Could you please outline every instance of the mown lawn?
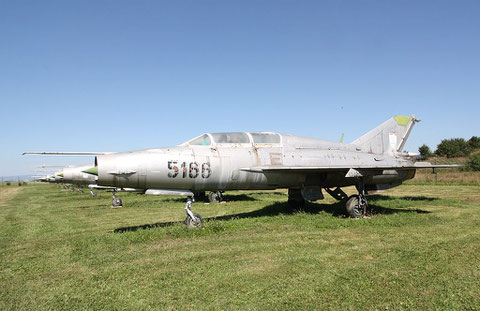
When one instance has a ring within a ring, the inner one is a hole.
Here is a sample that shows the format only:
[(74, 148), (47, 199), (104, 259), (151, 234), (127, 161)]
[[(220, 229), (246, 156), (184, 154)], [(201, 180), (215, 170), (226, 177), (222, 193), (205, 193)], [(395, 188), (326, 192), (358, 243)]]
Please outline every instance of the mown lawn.
[(196, 230), (186, 229), (181, 223), (185, 217), (183, 200), (178, 198), (150, 197), (133, 194), (121, 194), (125, 208), (109, 209), (110, 193), (100, 193), (96, 198), (46, 185), (0, 187), (0, 310), (83, 309), (228, 309), (275, 310), (284, 309), (333, 310), (480, 309), (480, 186), (462, 186), (405, 185), (371, 197), (372, 219), (357, 220), (344, 218), (342, 207), (332, 199), (309, 204), (304, 211), (291, 211), (286, 207), (287, 194), (283, 191), (261, 192), (238, 191), (226, 193), (227, 204), (194, 203), (193, 209), (207, 220), (204, 228)]

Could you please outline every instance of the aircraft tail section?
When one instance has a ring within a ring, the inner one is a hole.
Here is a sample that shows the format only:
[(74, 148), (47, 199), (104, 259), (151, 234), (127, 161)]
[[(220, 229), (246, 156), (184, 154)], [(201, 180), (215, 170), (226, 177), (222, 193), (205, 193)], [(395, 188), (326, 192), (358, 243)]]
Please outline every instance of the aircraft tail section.
[(386, 154), (393, 155), (399, 152), (401, 152), (409, 136), (414, 124), (420, 120), (416, 119), (414, 115), (410, 116), (395, 116), (357, 139), (351, 143), (359, 146), (366, 147), (367, 151), (376, 154)]

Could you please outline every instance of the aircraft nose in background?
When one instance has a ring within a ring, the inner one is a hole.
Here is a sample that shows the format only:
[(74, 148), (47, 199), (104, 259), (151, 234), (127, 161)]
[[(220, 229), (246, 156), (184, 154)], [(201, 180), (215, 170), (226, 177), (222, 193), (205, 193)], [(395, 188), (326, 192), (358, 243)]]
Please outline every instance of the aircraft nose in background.
[(81, 171), (84, 173), (90, 174), (93, 175), (98, 176), (98, 166), (93, 166), (95, 167), (92, 167), (88, 169)]

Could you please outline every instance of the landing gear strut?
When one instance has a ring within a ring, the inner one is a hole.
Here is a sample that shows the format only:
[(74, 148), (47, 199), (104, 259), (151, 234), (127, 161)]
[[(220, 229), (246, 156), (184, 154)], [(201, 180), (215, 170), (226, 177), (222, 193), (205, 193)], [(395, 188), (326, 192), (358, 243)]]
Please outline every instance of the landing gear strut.
[(305, 200), (303, 197), (300, 189), (290, 188), (288, 190), (288, 207), (291, 209), (297, 210), (301, 210), (305, 208)]
[(187, 200), (185, 209), (187, 216), (184, 222), (187, 227), (192, 228), (198, 228), (203, 226), (203, 221), (202, 217), (198, 214), (191, 211), (190, 209), (194, 201), (193, 197), (188, 197)]
[(117, 198), (116, 195), (116, 190), (113, 190), (112, 193), (112, 207), (115, 208), (121, 207), (123, 206), (123, 202), (122, 202), (121, 198)]
[(357, 190), (359, 191), (359, 195), (353, 195), (349, 197), (346, 203), (346, 210), (350, 217), (357, 218), (363, 218), (367, 213), (368, 203), (366, 198), (363, 179), (362, 178), (357, 186)]

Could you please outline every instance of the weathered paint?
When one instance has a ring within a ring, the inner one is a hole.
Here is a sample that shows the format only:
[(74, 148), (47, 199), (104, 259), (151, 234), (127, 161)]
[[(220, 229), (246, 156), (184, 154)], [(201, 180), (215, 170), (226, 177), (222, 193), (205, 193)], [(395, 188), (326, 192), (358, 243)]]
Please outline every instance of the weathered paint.
[[(317, 189), (356, 185), (359, 178), (364, 178), (367, 189), (376, 190), (397, 185), (407, 179), (412, 178), (413, 164), (410, 160), (396, 154), (400, 143), (390, 138), (391, 134), (406, 139), (416, 119), (412, 115), (404, 126), (406, 118), (394, 117), (363, 136), (351, 144), (327, 141), (319, 139), (269, 133), (276, 138), (275, 143), (255, 143), (252, 133), (245, 133), (242, 137), (248, 136), (249, 143), (216, 143), (212, 134), (201, 135), (179, 146), (144, 150), (113, 154), (100, 155), (96, 157), (98, 184), (103, 186), (124, 187), (143, 189), (179, 189), (193, 192), (204, 191), (289, 188), (303, 189), (303, 193), (310, 197), (320, 198), (323, 194)], [(232, 133), (234, 137), (240, 133)]]

